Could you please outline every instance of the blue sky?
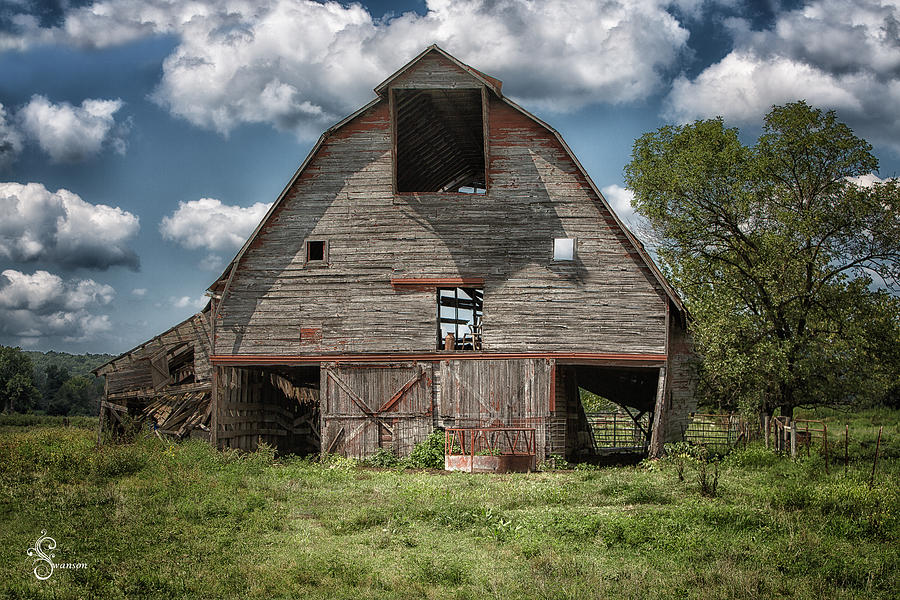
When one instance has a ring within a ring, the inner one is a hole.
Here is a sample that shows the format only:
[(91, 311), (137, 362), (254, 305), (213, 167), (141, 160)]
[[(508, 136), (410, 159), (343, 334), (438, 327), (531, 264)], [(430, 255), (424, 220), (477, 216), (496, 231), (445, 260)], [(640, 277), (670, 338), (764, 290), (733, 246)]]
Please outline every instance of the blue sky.
[(504, 83), (504, 92), (559, 130), (620, 215), (633, 223), (622, 174), (635, 138), (662, 125), (722, 116), (752, 143), (762, 117), (772, 105), (800, 99), (831, 110), (873, 144), (881, 163), (879, 178), (897, 176), (900, 167), (900, 5), (896, 0), (731, 2), (726, 0), (628, 0), (616, 1), (440, 0), (347, 4), (298, 0), (52, 0), (48, 1), (0, 0), (0, 343), (34, 349), (120, 353), (162, 331), (201, 308), (204, 293), (297, 168), (320, 132), (374, 97), (372, 88), (432, 42)]

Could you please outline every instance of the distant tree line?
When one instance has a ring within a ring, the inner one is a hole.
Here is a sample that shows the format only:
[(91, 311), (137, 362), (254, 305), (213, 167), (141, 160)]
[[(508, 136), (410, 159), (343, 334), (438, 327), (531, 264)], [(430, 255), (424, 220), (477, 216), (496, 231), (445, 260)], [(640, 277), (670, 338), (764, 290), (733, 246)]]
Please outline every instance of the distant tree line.
[(46, 353), (26, 351), (16, 347), (0, 346), (0, 410), (5, 413), (14, 412), (30, 412), (54, 415), (96, 415), (103, 390), (103, 379), (93, 375), (90, 371), (110, 359), (112, 355), (100, 354), (76, 355), (52, 351)]

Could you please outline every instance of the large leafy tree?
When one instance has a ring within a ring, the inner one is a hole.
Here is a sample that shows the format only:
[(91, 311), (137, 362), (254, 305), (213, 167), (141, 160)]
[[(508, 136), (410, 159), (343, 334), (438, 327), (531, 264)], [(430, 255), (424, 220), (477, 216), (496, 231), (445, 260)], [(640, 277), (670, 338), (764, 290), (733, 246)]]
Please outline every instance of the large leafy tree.
[(36, 403), (41, 395), (33, 383), (33, 367), (29, 357), (18, 348), (0, 346), (0, 411), (7, 412), (15, 411), (23, 412), (29, 409)]
[(693, 318), (693, 333), (704, 362), (703, 379), (708, 391), (724, 402), (791, 413), (796, 406), (884, 399), (900, 375), (900, 302), (895, 294), (900, 278), (900, 185), (894, 180), (865, 186), (853, 179), (877, 170), (878, 163), (869, 144), (829, 112), (799, 102), (773, 108), (765, 119), (763, 133), (753, 147), (742, 144), (735, 129), (726, 127), (721, 119), (699, 121), (683, 126), (668, 126), (643, 136), (634, 143), (632, 160), (626, 167), (626, 181), (635, 194), (634, 209), (648, 220), (662, 266), (684, 297)]

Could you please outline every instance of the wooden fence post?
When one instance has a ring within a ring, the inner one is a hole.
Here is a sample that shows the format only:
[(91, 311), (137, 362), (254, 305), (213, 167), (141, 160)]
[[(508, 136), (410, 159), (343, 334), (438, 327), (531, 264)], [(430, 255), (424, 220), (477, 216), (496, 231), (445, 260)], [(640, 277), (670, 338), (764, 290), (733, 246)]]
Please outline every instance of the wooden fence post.
[(883, 426), (879, 427), (879, 432), (877, 440), (875, 454), (873, 462), (873, 466), (869, 485), (870, 489), (873, 487), (878, 455), (879, 455), (880, 443), (881, 438), (882, 434)]
[(849, 425), (845, 423), (845, 476), (848, 470), (849, 462), (848, 446), (849, 434)]
[(792, 422), (790, 432), (790, 439), (791, 457), (795, 459), (797, 455), (796, 442), (796, 432), (797, 434), (796, 422)]
[(770, 419), (769, 415), (765, 415), (764, 418), (765, 442), (765, 448), (768, 450), (770, 447), (770, 431), (769, 433), (770, 426)]

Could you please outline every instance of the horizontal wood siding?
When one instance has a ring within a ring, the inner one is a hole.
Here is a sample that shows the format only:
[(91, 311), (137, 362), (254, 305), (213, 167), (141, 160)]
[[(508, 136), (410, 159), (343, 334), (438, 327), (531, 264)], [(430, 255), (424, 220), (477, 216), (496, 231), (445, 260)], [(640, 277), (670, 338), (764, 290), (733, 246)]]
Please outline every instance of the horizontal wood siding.
[(151, 363), (151, 359), (160, 359), (165, 353), (185, 344), (190, 344), (194, 351), (194, 369), (195, 383), (211, 381), (210, 348), (210, 334), (208, 324), (208, 313), (202, 313), (192, 317), (175, 327), (105, 365), (98, 373), (107, 377), (107, 393), (112, 394), (142, 390), (152, 390), (154, 386)]
[(283, 452), (296, 452), (307, 446), (298, 436), (318, 436), (317, 432), (309, 425), (308, 416), (314, 407), (301, 405), (296, 401), (288, 398), (272, 384), (269, 377), (259, 370), (227, 367), (222, 369), (222, 375), (219, 379), (219, 404), (217, 418), (217, 439), (220, 446), (250, 451), (256, 450), (260, 442), (265, 442)]
[(442, 89), (480, 88), (482, 84), (463, 69), (435, 53), (431, 53), (426, 55), (413, 66), (390, 83), (389, 88)]
[[(484, 279), (484, 352), (558, 352), (665, 353), (665, 294), (552, 133), (489, 93), (489, 187), (488, 194), (438, 193), (392, 194), (391, 124), (387, 100), (382, 100), (327, 137), (242, 259), (222, 303), (216, 330), (217, 355), (318, 355), (332, 353), (432, 352), (436, 345), (436, 291), (392, 286), (391, 279), (475, 277)], [(577, 237), (576, 261), (556, 264), (551, 260), (554, 237)], [(447, 61), (445, 65), (427, 63), (396, 84), (425, 85), (419, 74), (441, 70), (476, 80)], [(305, 240), (325, 240), (328, 245), (327, 265), (305, 265)], [(301, 329), (321, 331), (302, 339)]]
[(695, 391), (698, 379), (698, 370), (697, 357), (693, 352), (690, 334), (676, 319), (672, 319), (670, 327), (669, 365), (667, 370), (669, 396), (666, 430), (664, 438), (666, 442), (680, 441), (690, 421), (690, 414), (698, 409)]

